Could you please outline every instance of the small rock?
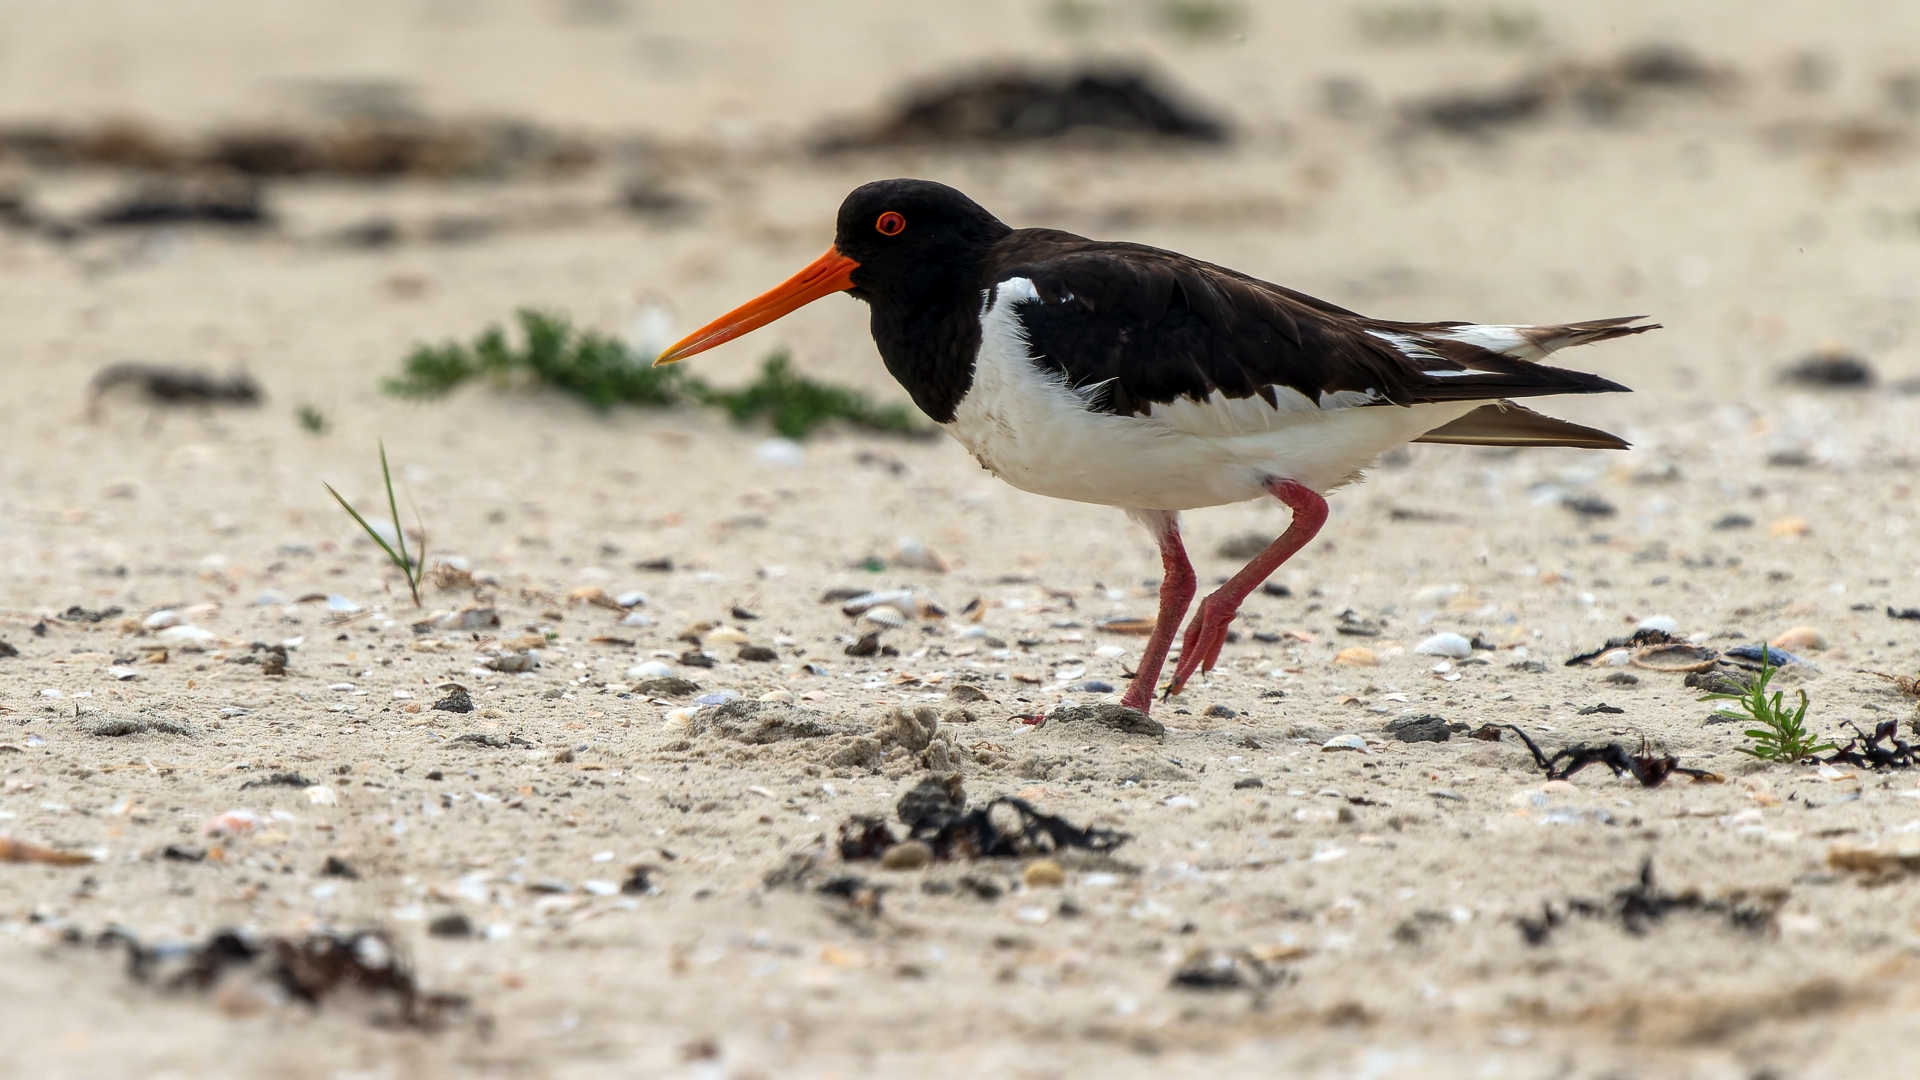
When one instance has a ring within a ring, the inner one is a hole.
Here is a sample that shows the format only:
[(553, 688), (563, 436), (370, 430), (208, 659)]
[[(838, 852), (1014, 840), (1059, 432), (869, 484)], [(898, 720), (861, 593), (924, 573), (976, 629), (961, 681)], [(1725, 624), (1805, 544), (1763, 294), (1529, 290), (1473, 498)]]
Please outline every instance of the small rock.
[(1137, 710), (1111, 702), (1102, 702), (1097, 704), (1063, 707), (1049, 715), (1048, 722), (1052, 724), (1090, 722), (1122, 733), (1146, 735), (1158, 737), (1165, 734), (1164, 724)]
[(1749, 528), (1755, 524), (1755, 519), (1748, 515), (1736, 512), (1725, 514), (1712, 523), (1711, 528), (1722, 531)]
[(1414, 650), (1416, 654), (1461, 659), (1470, 658), (1473, 652), (1471, 640), (1457, 633), (1441, 632), (1424, 639)]
[(1874, 370), (1865, 360), (1847, 353), (1836, 346), (1827, 346), (1782, 372), (1782, 381), (1810, 387), (1831, 388), (1864, 388), (1872, 386), (1875, 381)]
[(17, 648), (4, 640), (0, 640), (0, 658), (6, 658), (17, 657), (20, 655)]
[(360, 875), (353, 867), (337, 856), (330, 855), (326, 859), (320, 871), (322, 876), (338, 877), (353, 880), (359, 879)]
[(473, 927), (468, 917), (459, 911), (437, 915), (428, 923), (428, 931), (431, 936), (446, 938), (463, 938), (472, 937)]
[(740, 648), (737, 654), (737, 658), (742, 661), (766, 663), (777, 662), (780, 655), (773, 649), (765, 646), (745, 645)]
[(539, 664), (533, 651), (529, 651), (508, 653), (488, 658), (482, 665), (492, 670), (504, 673), (520, 673), (530, 671)]
[(872, 631), (863, 635), (855, 642), (847, 646), (844, 650), (845, 655), (860, 658), (876, 656), (880, 650), (880, 631)]
[(1817, 628), (1809, 626), (1798, 626), (1785, 631), (1769, 642), (1770, 647), (1791, 652), (1806, 651), (1824, 651), (1829, 644), (1827, 636)]
[(689, 650), (679, 656), (678, 660), (682, 665), (707, 669), (711, 669), (717, 666), (718, 662), (714, 657), (698, 650)]
[(969, 683), (957, 683), (947, 689), (947, 697), (951, 700), (958, 702), (977, 702), (990, 700), (988, 695), (978, 687)]
[(1582, 517), (1593, 518), (1611, 517), (1617, 514), (1617, 507), (1603, 498), (1589, 494), (1569, 494), (1562, 499), (1560, 506)]
[(1205, 709), (1201, 715), (1208, 717), (1231, 719), (1238, 716), (1238, 712), (1225, 704), (1214, 704)]
[(1235, 781), (1233, 785), (1234, 789), (1239, 790), (1264, 788), (1264, 783), (1262, 779), (1258, 777), (1245, 777)]
[(1466, 801), (1465, 797), (1458, 792), (1450, 789), (1431, 789), (1426, 793), (1431, 797), (1447, 801), (1455, 801), (1462, 802)]
[(429, 707), (433, 710), (465, 714), (474, 711), (474, 704), (468, 690), (458, 684), (449, 686), (447, 695)]
[(884, 853), (881, 860), (882, 868), (900, 871), (921, 869), (929, 865), (933, 859), (933, 850), (927, 843), (917, 840), (909, 840), (891, 845)]
[(1714, 694), (1745, 694), (1749, 688), (1748, 683), (1740, 677), (1741, 673), (1715, 669), (1689, 673), (1684, 681), (1686, 687), (1700, 690)]
[(1602, 681), (1609, 684), (1629, 686), (1638, 684), (1640, 680), (1636, 675), (1622, 671), (1616, 671), (1605, 676)]
[(1291, 588), (1284, 584), (1270, 580), (1263, 583), (1260, 591), (1265, 595), (1272, 597), (1286, 598), (1292, 596)]
[(1066, 884), (1066, 873), (1059, 863), (1051, 859), (1040, 859), (1029, 863), (1023, 868), (1022, 879), (1027, 888), (1060, 888)]
[(1364, 738), (1356, 734), (1344, 734), (1328, 740), (1322, 745), (1322, 752), (1347, 751), (1356, 751), (1362, 753), (1367, 753), (1368, 749)]
[(699, 684), (687, 679), (671, 676), (642, 680), (634, 685), (633, 692), (651, 697), (678, 697), (698, 692), (701, 688)]
[(657, 660), (650, 660), (629, 667), (625, 674), (627, 678), (637, 680), (665, 679), (672, 678), (674, 674), (673, 669), (663, 661)]
[(1351, 647), (1342, 650), (1335, 655), (1332, 662), (1337, 665), (1350, 666), (1377, 666), (1379, 660), (1373, 650), (1365, 647)]
[(1450, 740), (1451, 732), (1448, 723), (1443, 717), (1432, 714), (1422, 714), (1401, 717), (1388, 723), (1385, 730), (1390, 737), (1406, 743), (1429, 742), (1445, 742)]

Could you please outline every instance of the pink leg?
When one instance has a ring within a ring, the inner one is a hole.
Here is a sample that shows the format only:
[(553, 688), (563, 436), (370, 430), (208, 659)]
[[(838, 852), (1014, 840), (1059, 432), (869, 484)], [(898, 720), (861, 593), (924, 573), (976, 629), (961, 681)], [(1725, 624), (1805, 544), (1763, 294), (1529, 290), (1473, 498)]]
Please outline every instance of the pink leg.
[(1183, 639), (1182, 653), (1166, 695), (1178, 694), (1196, 670), (1211, 670), (1215, 665), (1242, 600), (1318, 533), (1326, 521), (1328, 510), (1324, 497), (1292, 480), (1270, 479), (1266, 484), (1267, 490), (1291, 508), (1294, 516), (1287, 530), (1232, 578), (1202, 601)]
[(1195, 594), (1196, 576), (1181, 541), (1178, 514), (1167, 511), (1131, 511), (1131, 515), (1152, 530), (1160, 547), (1163, 565), (1163, 576), (1159, 591), (1159, 609), (1155, 624), (1133, 678), (1120, 704), (1145, 713), (1150, 712), (1155, 687), (1174, 635)]

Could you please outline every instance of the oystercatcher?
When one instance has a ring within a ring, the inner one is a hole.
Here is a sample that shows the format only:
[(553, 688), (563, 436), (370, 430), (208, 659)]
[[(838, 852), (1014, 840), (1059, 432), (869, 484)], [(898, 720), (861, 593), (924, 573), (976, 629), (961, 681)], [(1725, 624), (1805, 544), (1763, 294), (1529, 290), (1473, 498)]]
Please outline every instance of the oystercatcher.
[(1179, 511), (1273, 496), (1292, 509), (1292, 521), (1282, 535), (1200, 605), (1185, 634), (1167, 697), (1179, 692), (1196, 670), (1213, 668), (1241, 601), (1320, 531), (1328, 512), (1323, 495), (1356, 479), (1382, 452), (1407, 442), (1621, 449), (1629, 445), (1614, 435), (1539, 414), (1510, 400), (1554, 394), (1626, 391), (1610, 379), (1539, 363), (1557, 349), (1654, 330), (1635, 316), (1553, 326), (1391, 322), (1372, 319), (1274, 284), (1170, 251), (1044, 229), (1012, 229), (957, 190), (928, 180), (894, 179), (861, 185), (840, 206), (834, 243), (824, 255), (781, 285), (704, 326), (663, 353), (655, 364), (673, 363), (733, 339), (829, 294), (845, 291), (871, 306), (871, 333), (887, 368), (923, 410), (996, 475), (1020, 489), (1052, 497), (1120, 507), (1154, 534), (1164, 562), (1158, 617), (1122, 704), (1147, 712), (1174, 633), (1193, 599), (1197, 579), (1181, 542)]

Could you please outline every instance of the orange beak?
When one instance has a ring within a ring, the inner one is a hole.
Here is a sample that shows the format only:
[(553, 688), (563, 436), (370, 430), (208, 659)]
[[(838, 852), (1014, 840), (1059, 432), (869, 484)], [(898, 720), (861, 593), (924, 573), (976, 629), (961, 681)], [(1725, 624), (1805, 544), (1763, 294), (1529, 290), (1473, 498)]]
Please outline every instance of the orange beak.
[(822, 297), (853, 288), (851, 273), (861, 265), (832, 248), (804, 269), (775, 288), (729, 312), (689, 335), (661, 354), (654, 362), (655, 367), (673, 363), (746, 334)]

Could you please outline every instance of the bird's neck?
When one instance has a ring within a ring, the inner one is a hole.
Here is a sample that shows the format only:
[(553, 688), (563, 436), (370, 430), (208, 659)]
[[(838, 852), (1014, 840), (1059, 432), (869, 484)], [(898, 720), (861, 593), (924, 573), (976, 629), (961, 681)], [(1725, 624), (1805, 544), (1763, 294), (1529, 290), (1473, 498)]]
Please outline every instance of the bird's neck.
[(952, 422), (959, 402), (970, 389), (981, 336), (979, 270), (974, 260), (940, 260), (887, 290), (869, 293), (872, 336), (888, 370), (927, 416), (942, 424)]

